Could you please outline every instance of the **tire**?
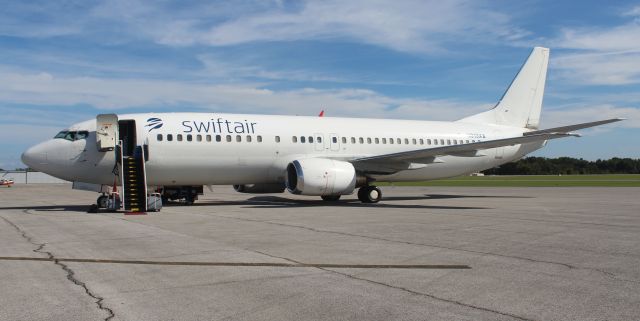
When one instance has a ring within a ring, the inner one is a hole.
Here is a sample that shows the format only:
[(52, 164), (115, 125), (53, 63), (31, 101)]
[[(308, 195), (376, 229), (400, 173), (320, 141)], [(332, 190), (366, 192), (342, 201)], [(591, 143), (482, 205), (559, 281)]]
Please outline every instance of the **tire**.
[(97, 198), (96, 204), (98, 208), (107, 208), (107, 206), (108, 196), (104, 195), (102, 195)]
[(341, 196), (342, 195), (323, 195), (325, 196), (321, 196), (321, 197), (323, 201), (334, 202), (339, 200)]
[(382, 197), (382, 193), (380, 189), (375, 186), (365, 186), (361, 188), (360, 188), (358, 192), (358, 199), (364, 203), (376, 203), (380, 201)]

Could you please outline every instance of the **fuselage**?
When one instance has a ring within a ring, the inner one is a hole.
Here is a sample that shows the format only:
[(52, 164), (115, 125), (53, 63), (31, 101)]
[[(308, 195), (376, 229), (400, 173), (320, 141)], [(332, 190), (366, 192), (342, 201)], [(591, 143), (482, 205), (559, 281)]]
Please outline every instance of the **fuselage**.
[[(294, 160), (308, 158), (325, 158), (347, 161), (365, 157), (510, 137), (520, 135), (528, 129), (507, 126), (454, 122), (291, 116), (205, 113), (147, 113), (118, 115), (118, 120), (131, 120), (135, 122), (135, 145), (147, 145), (148, 155), (146, 166), (148, 184), (154, 186), (280, 183), (284, 181), (287, 164)], [(34, 146), (23, 154), (23, 161), (34, 168), (66, 180), (97, 184), (114, 184), (115, 151), (100, 152), (96, 145), (96, 119), (69, 126), (65, 131), (76, 134), (76, 139), (56, 138)], [(545, 143), (532, 143), (483, 150), (475, 156), (441, 156), (418, 169), (406, 170), (391, 174), (368, 176), (378, 181), (412, 181), (438, 179), (472, 173), (512, 161), (542, 147)]]

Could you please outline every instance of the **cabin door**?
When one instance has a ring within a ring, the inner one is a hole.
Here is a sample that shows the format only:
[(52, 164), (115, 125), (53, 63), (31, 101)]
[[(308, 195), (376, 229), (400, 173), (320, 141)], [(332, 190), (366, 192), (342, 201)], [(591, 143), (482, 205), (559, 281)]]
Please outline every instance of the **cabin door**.
[(114, 150), (116, 145), (118, 141), (118, 118), (116, 114), (99, 114), (96, 119), (96, 141), (98, 150), (102, 152)]
[(120, 120), (118, 123), (119, 138), (122, 142), (122, 150), (123, 156), (133, 156), (137, 141), (136, 136), (136, 125), (135, 120)]
[(324, 138), (322, 134), (316, 133), (315, 135), (314, 133), (315, 145), (315, 151), (324, 151), (325, 145)]
[(340, 145), (339, 138), (337, 134), (330, 134), (330, 143), (329, 141), (331, 151), (339, 151), (340, 149)]

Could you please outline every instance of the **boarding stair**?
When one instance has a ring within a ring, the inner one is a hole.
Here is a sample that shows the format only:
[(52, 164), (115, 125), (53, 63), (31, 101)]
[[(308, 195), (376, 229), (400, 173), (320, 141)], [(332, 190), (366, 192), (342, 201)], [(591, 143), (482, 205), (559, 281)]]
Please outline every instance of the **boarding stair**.
[(121, 156), (121, 172), (120, 179), (122, 187), (123, 195), (121, 195), (125, 211), (135, 213), (147, 212), (147, 190), (145, 164), (145, 155), (141, 146), (136, 146), (132, 156)]

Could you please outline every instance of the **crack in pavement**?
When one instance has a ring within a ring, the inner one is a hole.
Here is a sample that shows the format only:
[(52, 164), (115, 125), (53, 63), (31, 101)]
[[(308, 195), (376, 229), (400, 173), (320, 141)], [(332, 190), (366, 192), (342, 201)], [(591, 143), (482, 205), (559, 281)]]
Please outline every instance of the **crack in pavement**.
[[(30, 236), (16, 224), (3, 216), (0, 216), (0, 218), (13, 227), (27, 241), (32, 244), (37, 246), (37, 248), (33, 250), (33, 252), (46, 255), (54, 264), (59, 266), (66, 274), (67, 279), (84, 290), (87, 295), (94, 299), (97, 306), (100, 310), (106, 312), (107, 316), (103, 321), (108, 321), (115, 317), (114, 311), (103, 304), (104, 298), (97, 295), (90, 290), (86, 284), (75, 277), (75, 272), (67, 265), (61, 262), (49, 251), (45, 251), (44, 248), (47, 243), (36, 243), (31, 236)], [(29, 209), (22, 212), (28, 213)]]
[(421, 246), (451, 250), (484, 255), (508, 258), (522, 260), (537, 263), (553, 264), (565, 267), (569, 269), (580, 269), (594, 271), (598, 272), (612, 279), (619, 281), (631, 281), (629, 280), (618, 278), (615, 274), (595, 268), (580, 267), (566, 263), (533, 259), (531, 258), (502, 254), (457, 248), (438, 245), (411, 242), (407, 241), (395, 240), (365, 235), (350, 233), (329, 230), (325, 230), (299, 225), (281, 223), (270, 221), (233, 217), (221, 215), (213, 215), (211, 216), (242, 221), (256, 222), (286, 227), (290, 227), (303, 229), (319, 233), (327, 233), (345, 236), (357, 237), (374, 240), (411, 245)]
[[(403, 291), (415, 295), (426, 297), (443, 302), (457, 305), (482, 311), (496, 314), (513, 318), (518, 320), (529, 321), (535, 321), (530, 319), (516, 315), (487, 308), (465, 303), (455, 300), (439, 297), (432, 294), (417, 291), (406, 288), (368, 279), (345, 273), (332, 270), (328, 268), (316, 267), (318, 269), (352, 279), (361, 281), (394, 289)], [(282, 259), (299, 265), (301, 262), (290, 258), (273, 255), (268, 253), (252, 249), (247, 249), (247, 250), (274, 258)]]

